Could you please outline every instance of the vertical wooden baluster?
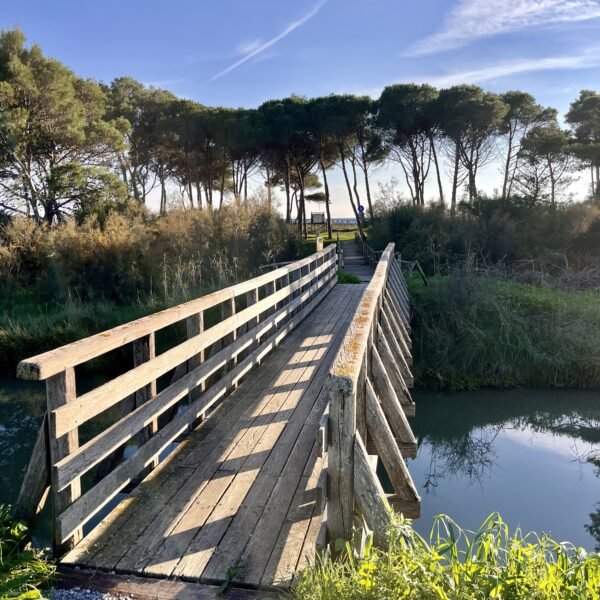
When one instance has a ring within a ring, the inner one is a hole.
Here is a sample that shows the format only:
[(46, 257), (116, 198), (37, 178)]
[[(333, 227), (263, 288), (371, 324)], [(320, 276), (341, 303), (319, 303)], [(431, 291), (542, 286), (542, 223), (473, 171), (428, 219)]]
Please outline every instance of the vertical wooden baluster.
[(81, 496), (81, 483), (79, 478), (75, 479), (65, 490), (59, 493), (56, 478), (56, 470), (53, 466), (79, 448), (78, 428), (75, 428), (64, 435), (59, 437), (56, 436), (56, 423), (51, 411), (76, 399), (75, 369), (71, 366), (64, 371), (48, 378), (46, 382), (47, 409), (50, 416), (50, 433), (49, 437), (50, 455), (52, 467), (51, 475), (54, 521), (55, 528), (54, 537), (55, 550), (58, 554), (71, 548), (82, 539), (82, 529), (77, 529), (72, 536), (63, 542), (61, 533), (58, 523), (58, 517), (76, 500)]
[(339, 539), (350, 540), (352, 535), (354, 500), (354, 447), (356, 431), (356, 391), (345, 386), (339, 385), (339, 381), (333, 379), (328, 382), (330, 397), (330, 423), (332, 423), (328, 454), (328, 536), (331, 541)]
[[(138, 366), (155, 358), (156, 357), (155, 340), (155, 334), (153, 332), (140, 338), (133, 343), (134, 367)], [(157, 393), (157, 382), (155, 379), (135, 393), (135, 406), (136, 408), (153, 399)], [(142, 444), (155, 434), (158, 430), (158, 419), (155, 417), (146, 429), (142, 431), (138, 437), (139, 443)], [(158, 456), (150, 464), (148, 471), (154, 468), (158, 465)]]
[[(259, 298), (258, 293), (258, 289), (256, 288), (251, 290), (246, 293), (246, 300), (247, 308), (257, 303)], [(259, 316), (254, 317), (247, 322), (247, 330), (249, 331), (257, 326), (259, 322)], [(245, 352), (246, 356), (252, 353), (253, 349), (258, 346), (259, 341), (255, 340), (248, 348)]]
[[(236, 313), (235, 298), (232, 298), (224, 302), (221, 306), (221, 315), (223, 321), (234, 315)], [(234, 331), (223, 338), (223, 348), (231, 344), (237, 337), (237, 329), (234, 329)], [(228, 362), (227, 369), (229, 371), (237, 365), (237, 356)], [(237, 382), (233, 387), (237, 389)]]
[[(198, 335), (204, 331), (204, 312), (202, 311), (197, 314), (191, 316), (186, 319), (186, 325), (187, 339), (190, 339)], [(188, 372), (192, 371), (203, 363), (205, 359), (205, 353), (204, 350), (188, 360)], [(206, 388), (206, 383), (204, 380), (200, 385), (200, 386), (190, 391), (188, 397), (189, 403), (195, 401)], [(200, 418), (201, 420), (205, 417), (203, 413)]]

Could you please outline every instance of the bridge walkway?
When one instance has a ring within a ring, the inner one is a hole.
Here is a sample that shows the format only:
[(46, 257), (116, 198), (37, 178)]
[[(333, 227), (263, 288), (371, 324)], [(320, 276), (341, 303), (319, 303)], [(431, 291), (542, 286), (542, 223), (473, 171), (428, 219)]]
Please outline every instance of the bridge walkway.
[(342, 241), (340, 244), (343, 252), (344, 262), (343, 271), (352, 274), (359, 278), (361, 282), (366, 283), (370, 281), (375, 271), (375, 266), (367, 261), (356, 242), (353, 240), (351, 241)]
[(325, 497), (321, 494), (323, 453), (316, 440), (327, 399), (322, 386), (366, 285), (336, 285), (314, 310), (210, 416), (204, 421), (97, 526), (62, 559), (62, 564), (113, 572), (214, 583), (230, 582), (236, 585), (255, 588), (287, 587), (295, 572), (314, 556)]

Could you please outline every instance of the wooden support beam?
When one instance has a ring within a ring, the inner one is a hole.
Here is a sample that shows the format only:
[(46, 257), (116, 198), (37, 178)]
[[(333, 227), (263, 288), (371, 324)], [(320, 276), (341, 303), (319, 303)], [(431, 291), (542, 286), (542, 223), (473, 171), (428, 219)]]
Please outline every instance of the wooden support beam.
[[(398, 397), (405, 412), (410, 411), (414, 417), (414, 403), (411, 398), (411, 395), (406, 382), (404, 374), (408, 369), (401, 355), (398, 356), (398, 360), (396, 360), (388, 342), (384, 331), (379, 324), (379, 333), (376, 346), (384, 366), (386, 372), (392, 383), (392, 386), (396, 392), (400, 392)], [(401, 368), (404, 373), (399, 372)]]
[[(375, 397), (380, 400), (384, 411), (394, 432), (395, 437), (399, 439), (402, 444), (412, 444), (416, 447), (417, 442), (411, 429), (394, 388), (388, 376), (383, 363), (375, 346), (372, 350), (372, 370), (373, 382), (376, 392)], [(370, 382), (367, 379), (367, 396), (370, 389), (374, 391), (370, 386)]]
[(357, 435), (354, 441), (354, 487), (357, 503), (370, 530), (373, 531), (375, 543), (380, 546), (385, 546), (387, 531), (391, 523), (391, 509), (385, 493), (377, 476), (371, 468), (366, 450), (361, 437)]
[(397, 496), (406, 500), (417, 500), (419, 497), (402, 455), (399, 450), (385, 415), (369, 382), (367, 382), (367, 416), (369, 432), (377, 450), (377, 454), (382, 461)]
[[(82, 526), (73, 527), (67, 536), (62, 536), (59, 523), (59, 519), (63, 514), (81, 495), (81, 483), (79, 478), (73, 480), (69, 486), (63, 491), (59, 493), (56, 478), (56, 472), (53, 468), (51, 476), (54, 520), (55, 526), (54, 539), (55, 549), (58, 554), (72, 547), (82, 539)], [(75, 400), (76, 396), (75, 371), (72, 366), (63, 371), (48, 378), (46, 382), (47, 409), (49, 413), (59, 407), (67, 405)], [(78, 429), (75, 428), (63, 435), (57, 436), (50, 421), (49, 434), (50, 463), (54, 465), (77, 449), (79, 445), (79, 438)]]
[(14, 509), (15, 518), (25, 520), (31, 527), (35, 517), (43, 507), (49, 491), (50, 481), (50, 459), (48, 439), (48, 422), (47, 413), (45, 413), (41, 424), (25, 474)]

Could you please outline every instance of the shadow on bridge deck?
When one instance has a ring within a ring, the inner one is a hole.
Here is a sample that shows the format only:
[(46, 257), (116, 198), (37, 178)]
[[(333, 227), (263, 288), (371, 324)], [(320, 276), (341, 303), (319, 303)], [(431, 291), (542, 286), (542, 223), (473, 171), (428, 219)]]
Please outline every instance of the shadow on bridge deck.
[(156, 469), (63, 559), (62, 563), (122, 573), (168, 577), (211, 583), (230, 581), (241, 586), (265, 589), (288, 586), (294, 573), (314, 555), (317, 535), (321, 526), (321, 505), (318, 487), (322, 466), (316, 441), (320, 420), (326, 404), (323, 383), (365, 286), (361, 285), (336, 285), (316, 309), (239, 387), (218, 409), (181, 443), (175, 452)]

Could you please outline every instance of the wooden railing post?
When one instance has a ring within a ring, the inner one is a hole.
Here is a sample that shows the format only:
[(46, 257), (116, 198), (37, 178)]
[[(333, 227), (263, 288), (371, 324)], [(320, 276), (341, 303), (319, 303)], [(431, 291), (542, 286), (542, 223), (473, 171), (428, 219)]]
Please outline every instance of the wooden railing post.
[[(155, 338), (155, 334), (151, 333), (136, 340), (133, 344), (134, 368), (144, 363), (154, 359), (156, 357)], [(153, 399), (157, 393), (157, 384), (155, 379), (135, 393), (135, 408)], [(140, 435), (140, 445), (158, 432), (158, 419), (154, 419), (144, 431)], [(155, 468), (158, 464), (158, 456), (150, 464), (150, 469)]]
[[(81, 496), (81, 483), (79, 478), (75, 479), (63, 492), (58, 492), (57, 472), (54, 467), (59, 461), (78, 449), (79, 445), (78, 429), (76, 428), (59, 437), (55, 435), (55, 422), (51, 417), (49, 432), (49, 443), (52, 468), (51, 473), (53, 508), (55, 528), (54, 535), (55, 548), (57, 552), (69, 549), (82, 539), (82, 529), (77, 529), (70, 538), (63, 542), (62, 534), (58, 526), (58, 517)], [(70, 367), (50, 377), (46, 381), (47, 408), (49, 416), (57, 408), (75, 400), (76, 396), (75, 371), (73, 367)]]
[[(186, 327), (187, 339), (190, 339), (198, 335), (204, 331), (204, 312), (203, 311), (191, 316), (186, 319)], [(188, 372), (192, 371), (205, 361), (205, 351), (203, 350), (197, 355), (188, 360)], [(189, 404), (195, 401), (205, 389), (206, 383), (203, 381), (198, 388), (191, 390), (188, 396)]]
[[(234, 315), (236, 311), (235, 303), (235, 299), (231, 298), (230, 300), (226, 301), (222, 304), (221, 313), (222, 320), (225, 320), (230, 317)], [(237, 339), (237, 330), (234, 330), (233, 332), (223, 338), (222, 345), (223, 343), (223, 348), (230, 344)], [(230, 361), (228, 362), (227, 369), (229, 371), (237, 365), (237, 357), (235, 357)]]
[(354, 449), (356, 429), (356, 397), (355, 390), (336, 386), (337, 380), (331, 380), (329, 388), (330, 398), (329, 404), (331, 429), (328, 456), (328, 515), (327, 526), (329, 539), (333, 541), (340, 539), (347, 540), (351, 538), (353, 522), (354, 496)]

